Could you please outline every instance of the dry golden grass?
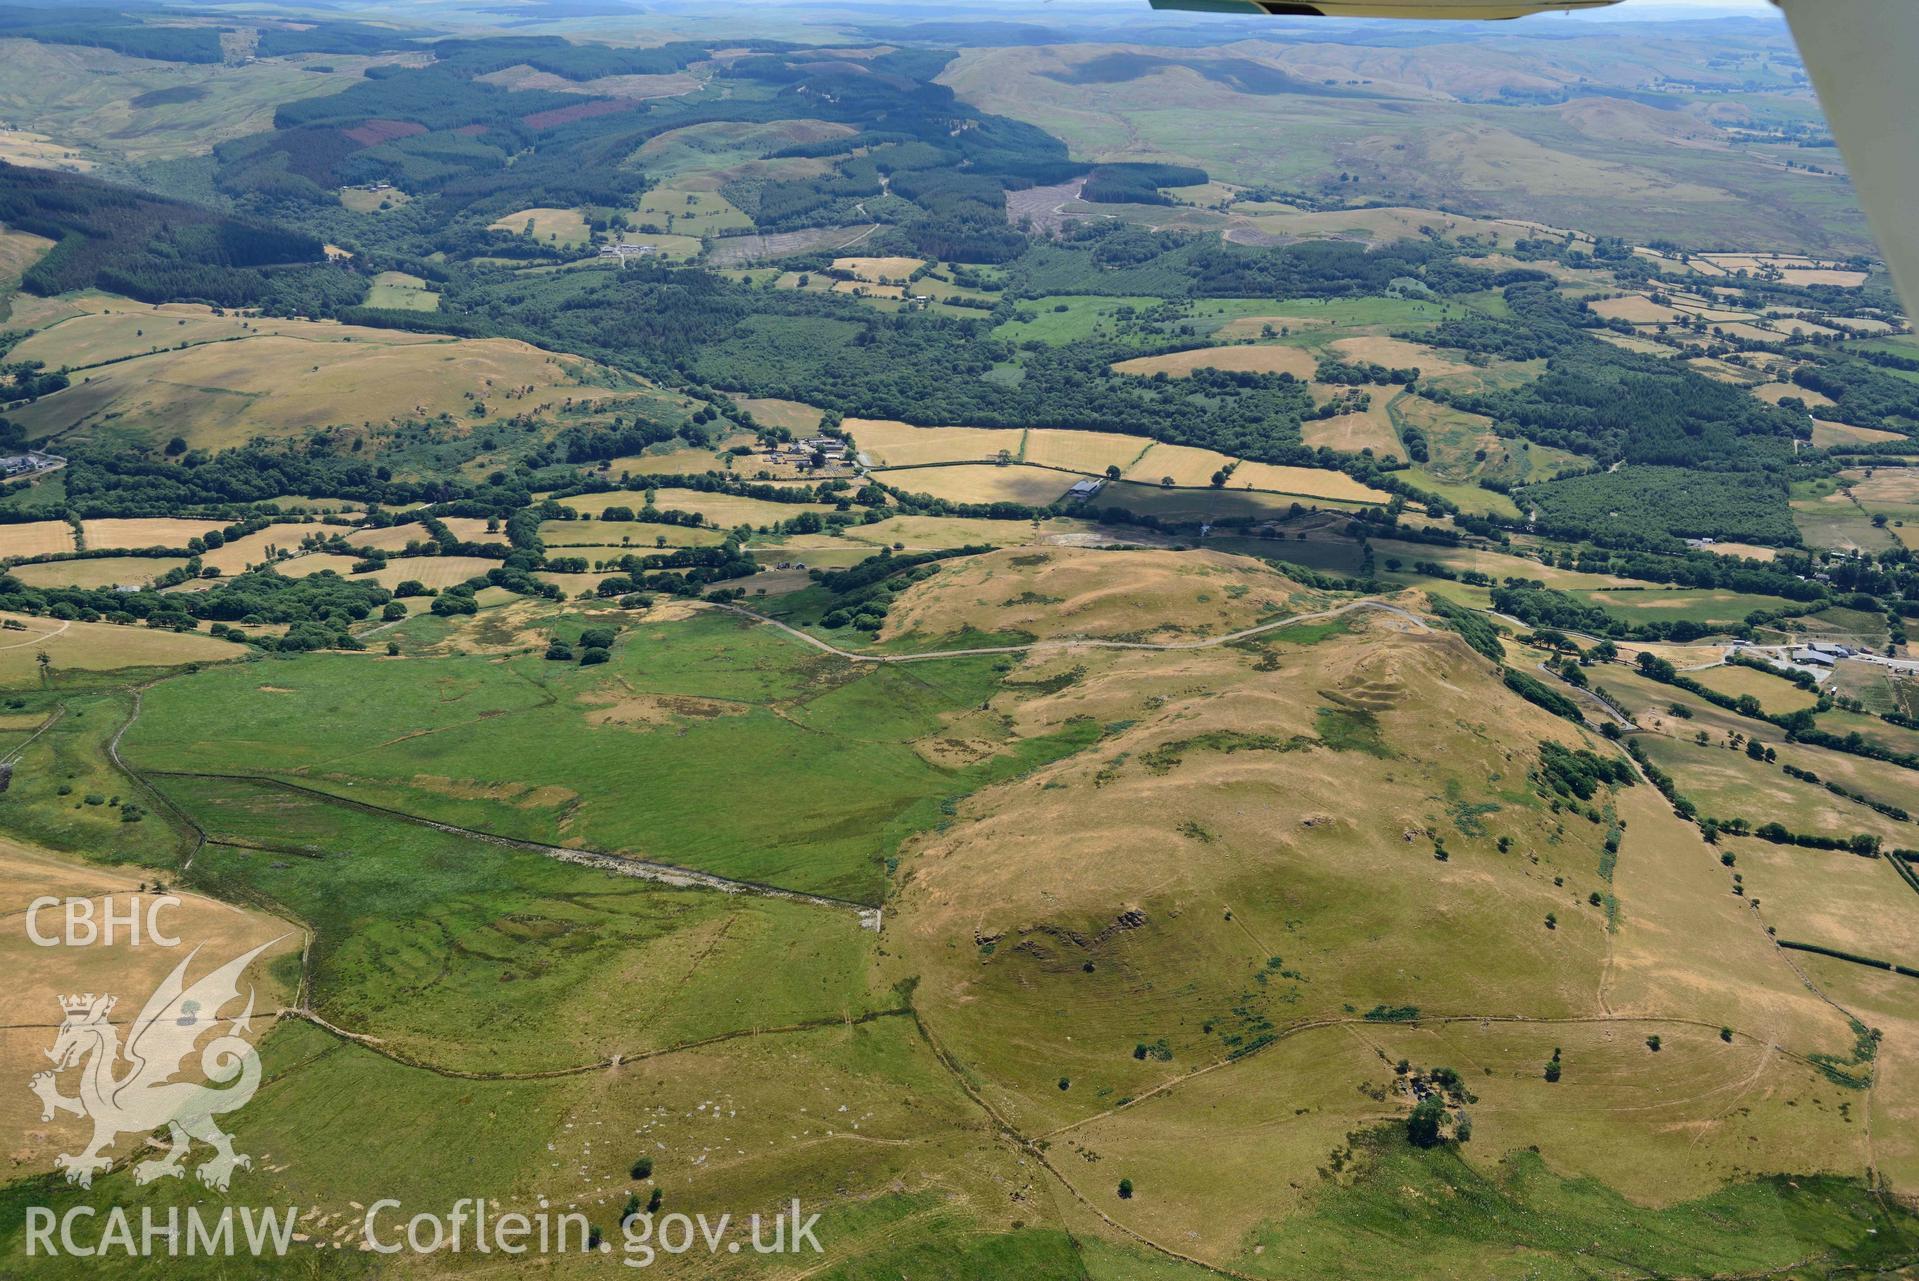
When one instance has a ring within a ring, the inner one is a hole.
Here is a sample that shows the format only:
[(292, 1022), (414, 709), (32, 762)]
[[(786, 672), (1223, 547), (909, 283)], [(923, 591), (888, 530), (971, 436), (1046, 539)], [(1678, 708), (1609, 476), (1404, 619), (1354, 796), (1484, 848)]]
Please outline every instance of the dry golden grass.
[(1176, 638), (1227, 633), (1317, 603), (1317, 598), (1287, 577), (1250, 558), (1211, 552), (1128, 551), (1070, 547), (1005, 549), (952, 564), (901, 597), (889, 612), (883, 638), (905, 635), (939, 636), (968, 630), (987, 633), (1017, 631), (1040, 637)]
[(593, 520), (589, 521), (547, 521), (541, 525), (541, 537), (548, 547), (558, 554), (605, 558), (613, 558), (636, 551), (642, 552), (660, 545), (671, 547), (714, 546), (725, 540), (722, 531), (709, 528), (639, 522)]
[(1623, 319), (1635, 324), (1668, 323), (1684, 319), (1687, 314), (1672, 307), (1656, 304), (1644, 295), (1632, 294), (1625, 297), (1594, 300), (1588, 304), (1596, 314), (1608, 319)]
[(583, 592), (592, 592), (609, 573), (584, 572), (578, 573), (566, 573), (547, 571), (537, 571), (534, 576), (541, 581), (560, 588), (568, 599), (575, 599)]
[[(1276, 1025), (1408, 1002), (1439, 1013), (1520, 1009), (1545, 1018), (1590, 1012), (1606, 956), (1603, 915), (1574, 908), (1596, 886), (1600, 829), (1565, 824), (1542, 803), (1503, 799), (1468, 831), (1446, 816), (1450, 806), (1488, 801), (1486, 778), (1522, 779), (1538, 741), (1598, 742), (1518, 701), (1457, 638), (1389, 617), (1363, 616), (1336, 640), (1299, 644), (1280, 631), (1266, 645), (1157, 653), (1082, 651), (1031, 658), (1013, 680), (1062, 682), (1058, 692), (988, 707), (1033, 733), (1082, 717), (1120, 727), (1089, 752), (962, 802), (959, 822), (910, 846), (890, 926), (905, 964), (919, 974), (928, 1023), (995, 1103), (1037, 1130), (1082, 1118), (1123, 1097), (1229, 1057), (1241, 1007), (1259, 1010)], [(1113, 629), (1148, 634), (1167, 619), (1126, 591), (1146, 573), (1164, 602), (1213, 629), (1262, 590), (1252, 581), (1239, 599), (1216, 590), (1248, 562), (1222, 556), (1222, 579), (1164, 581), (1165, 561), (1112, 553), (1114, 571), (1086, 584)], [(946, 570), (914, 591), (946, 591), (958, 622), (989, 625), (1009, 595), (997, 580), (967, 590), (938, 584)], [(1132, 1046), (1165, 1037), (1172, 1061), (1133, 1058)], [(1434, 858), (1434, 835), (1443, 835), (1451, 860)], [(1275, 1092), (1258, 1085), (1242, 1087), (1249, 1101)], [(1562, 917), (1556, 932), (1541, 925), (1548, 910)], [(1305, 979), (1279, 976), (1272, 956)], [(1443, 942), (1473, 937), (1471, 950)]]
[(1696, 357), (1686, 361), (1694, 370), (1716, 381), (1748, 387), (1754, 383), (1756, 375), (1746, 368), (1710, 357)]
[(396, 418), (446, 413), (468, 422), (476, 397), (498, 412), (526, 413), (570, 397), (591, 399), (639, 385), (577, 357), (554, 355), (515, 340), (465, 340), (311, 321), (213, 317), (207, 309), (173, 305), (162, 308), (90, 295), (79, 300), (85, 311), (35, 333), (14, 350), (14, 359), (41, 359), (51, 368), (74, 367), (71, 387), (9, 414), (36, 437), (112, 419), (151, 426), (156, 442), (178, 432), (194, 447), (225, 448), (259, 435), (285, 435), (327, 425), (383, 424)]
[(103, 518), (83, 521), (83, 539), (87, 550), (158, 547), (183, 548), (190, 539), (225, 527), (225, 521), (174, 518)]
[[(425, 525), (415, 522), (405, 524), (357, 530), (347, 535), (346, 540), (351, 546), (395, 552), (403, 550), (410, 542), (426, 542), (431, 540)], [(479, 521), (480, 526), (484, 528), (484, 521)]]
[(1124, 470), (1153, 443), (1148, 438), (1110, 433), (1061, 429), (1034, 429), (1025, 433), (1023, 460), (1030, 463), (1063, 468), (1101, 476), (1108, 466), (1117, 466)]
[(1594, 330), (1593, 336), (1612, 345), (1628, 351), (1664, 357), (1674, 355), (1677, 349), (1667, 345), (1644, 337), (1615, 333), (1608, 330)]
[[(489, 522), (486, 518), (447, 516), (439, 519), (458, 539), (477, 542), (492, 541), (503, 543), (507, 541), (498, 521)], [(489, 523), (495, 527), (489, 532)]]
[(578, 209), (533, 208), (507, 215), (490, 224), (489, 229), (517, 235), (528, 234), (537, 241), (565, 246), (585, 246), (590, 239), (590, 230), (584, 217)]
[[(52, 1122), (41, 1122), (41, 1103), (24, 1085), (32, 1075), (49, 1067), (46, 1055), (62, 1016), (58, 999), (76, 991), (118, 996), (111, 1019), (124, 1030), (150, 995), (193, 946), (206, 949), (189, 974), (192, 979), (256, 946), (278, 940), (249, 969), (246, 980), (256, 992), (254, 1042), (270, 1028), (277, 1010), (294, 994), (273, 979), (268, 966), (273, 959), (298, 953), (304, 941), (300, 927), (254, 910), (238, 908), (168, 884), (179, 905), (161, 909), (158, 924), (182, 943), (178, 948), (128, 943), (122, 930), (113, 945), (39, 948), (27, 936), (24, 919), (29, 902), (44, 895), (92, 899), (99, 915), (109, 895), (116, 913), (138, 904), (143, 920), (152, 897), (141, 891), (150, 874), (140, 868), (108, 869), (10, 842), (0, 842), (0, 911), (9, 926), (0, 933), (0, 966), (9, 977), (0, 1001), (0, 1070), (21, 1084), (0, 1100), (0, 1127), (9, 1137), (9, 1157), (17, 1177), (50, 1171), (55, 1153), (80, 1150), (90, 1129), (85, 1119), (58, 1113)], [(40, 930), (59, 932), (58, 909), (40, 914)], [(197, 1072), (198, 1056), (191, 1057), (186, 1071)], [(117, 1155), (129, 1148), (130, 1139), (122, 1138)], [(238, 1015), (238, 1003), (225, 1014)], [(70, 1074), (62, 1088), (72, 1090)]]
[(1470, 367), (1447, 357), (1427, 345), (1390, 337), (1376, 336), (1360, 336), (1335, 340), (1330, 345), (1332, 351), (1349, 362), (1361, 363), (1372, 362), (1391, 368), (1419, 368), (1426, 376), (1442, 376), (1467, 372)]
[(274, 552), (296, 550), (304, 537), (341, 532), (352, 527), (297, 523), (277, 523), (238, 539), (230, 541), (219, 548), (209, 550), (201, 556), (204, 565), (220, 569), (224, 575), (237, 574), (252, 566), (266, 563)]
[(1880, 445), (1886, 441), (1903, 441), (1908, 438), (1895, 431), (1882, 431), (1877, 428), (1856, 428), (1847, 422), (1826, 422), (1820, 418), (1812, 418), (1812, 443), (1821, 449), (1830, 449), (1836, 445)]
[(1253, 489), (1314, 498), (1325, 498), (1348, 502), (1385, 503), (1391, 498), (1388, 494), (1365, 485), (1340, 472), (1311, 468), (1285, 466), (1256, 462), (1241, 462), (1227, 481), (1226, 490)]
[(751, 414), (755, 421), (766, 426), (786, 429), (793, 432), (809, 433), (818, 429), (824, 415), (820, 409), (796, 401), (774, 398), (733, 396), (735, 403), (743, 410)]
[(162, 574), (186, 564), (184, 558), (108, 557), (49, 562), (16, 566), (8, 572), (30, 586), (65, 586), (91, 588), (122, 586), (143, 586)]
[(1163, 372), (1172, 377), (1186, 377), (1198, 368), (1210, 368), (1233, 372), (1268, 373), (1290, 373), (1300, 379), (1311, 379), (1318, 363), (1310, 353), (1298, 347), (1271, 345), (1235, 345), (1197, 349), (1156, 356), (1139, 357), (1117, 362), (1113, 365), (1114, 372), (1147, 377)]
[(1919, 1015), (1915, 1014), (1912, 978), (1815, 955), (1800, 954), (1798, 963), (1820, 990), (1882, 1035), (1874, 1065), (1873, 1087), (1865, 1104), (1870, 1110), (1874, 1165), (1897, 1193), (1910, 1198), (1919, 1187)]
[(500, 566), (499, 561), (475, 557), (449, 556), (396, 558), (380, 569), (359, 577), (373, 581), (390, 590), (409, 580), (418, 581), (429, 588), (440, 590), (457, 585)]
[(898, 285), (870, 283), (862, 281), (834, 281), (831, 287), (832, 292), (864, 297), (898, 300), (905, 298), (905, 289)]
[(1919, 954), (1919, 898), (1902, 881), (1886, 859), (1864, 859), (1842, 852), (1809, 850), (1751, 839), (1729, 840), (1750, 897), (1759, 903), (1759, 915), (1785, 939), (1818, 944), (1859, 955), (1897, 960)]
[(17, 557), (42, 555), (76, 550), (72, 526), (67, 521), (39, 521), (17, 524), (0, 524), (0, 557)]
[(1795, 255), (1777, 254), (1710, 254), (1694, 258), (1695, 267), (1701, 259), (1711, 263), (1724, 273), (1731, 274), (1743, 270), (1757, 275), (1776, 270), (1782, 283), (1795, 286), (1830, 285), (1853, 288), (1863, 285), (1869, 273), (1844, 268), (1818, 259)]
[[(1358, 502), (1386, 502), (1389, 497), (1339, 472), (1241, 461), (1230, 474), (1223, 489), (1230, 490), (1256, 489), (1308, 497), (1318, 497)], [(1157, 442), (1124, 473), (1124, 479), (1153, 484), (1170, 477), (1176, 486), (1209, 487), (1212, 475), (1235, 460), (1215, 451)]]
[(962, 427), (917, 427), (899, 421), (849, 418), (842, 423), (860, 451), (876, 466), (906, 466), (955, 461), (994, 461), (1002, 452), (1012, 459), (1019, 456), (1025, 433), (1019, 429), (993, 429)]
[(1774, 547), (1728, 541), (1711, 544), (1703, 549), (1716, 554), (1767, 562), (1773, 561), (1778, 556), (1778, 549)]
[[(1867, 1164), (1867, 1140), (1859, 1125), (1812, 1107), (1814, 1099), (1829, 1099), (1835, 1088), (1809, 1064), (1787, 1060), (1770, 1045), (1747, 1037), (1723, 1042), (1715, 1029), (1683, 1023), (1635, 1022), (1551, 1027), (1465, 1023), (1414, 1029), (1389, 1028), (1366, 1036), (1393, 1057), (1471, 1068), (1474, 1134), (1467, 1156), (1489, 1171), (1515, 1150), (1536, 1146), (1549, 1167), (1562, 1174), (1595, 1179), (1639, 1205), (1666, 1206), (1763, 1173), (1791, 1174), (1814, 1170), (1854, 1175)], [(1557, 1085), (1543, 1081), (1543, 1065), (1558, 1048), (1565, 1073)], [(1654, 1032), (1663, 1046), (1654, 1054), (1644, 1042)], [(1577, 1092), (1584, 1106), (1567, 1106), (1568, 1090)]]
[(1774, 714), (1783, 714), (1817, 705), (1818, 696), (1795, 685), (1784, 679), (1743, 666), (1727, 665), (1691, 673), (1691, 677), (1708, 688), (1735, 698), (1749, 694), (1757, 699), (1764, 711)]
[(1896, 507), (1919, 504), (1919, 469), (1878, 468), (1870, 476), (1858, 471), (1846, 472), (1844, 476), (1858, 501), (1869, 509), (1879, 506)]
[[(717, 527), (727, 529), (743, 524), (768, 525), (787, 520), (806, 511), (821, 512), (832, 510), (828, 505), (816, 503), (781, 503), (747, 497), (705, 493), (693, 490), (665, 487), (654, 491), (658, 509), (697, 512)], [(609, 506), (628, 506), (637, 510), (644, 505), (646, 490), (632, 490), (580, 496), (563, 500), (562, 505), (577, 511), (597, 516)]]
[(68, 622), (5, 612), (0, 618), (21, 623), (23, 630), (0, 630), (0, 686), (17, 687), (39, 681), (37, 655), (43, 651), (51, 658), (56, 680), (61, 670), (101, 671), (132, 667), (171, 666), (194, 662), (217, 662), (244, 656), (249, 651), (243, 646), (201, 634), (183, 634), (137, 626), (124, 626), (106, 623)]
[(718, 455), (714, 450), (683, 448), (656, 454), (633, 455), (612, 459), (607, 468), (608, 474), (616, 477), (624, 474), (643, 475), (684, 475), (723, 470), (738, 470), (744, 461), (751, 468), (752, 460), (736, 459), (730, 468), (722, 468)]
[(1790, 383), (1772, 382), (1753, 387), (1752, 394), (1774, 405), (1784, 398), (1792, 397), (1799, 399), (1810, 408), (1828, 407), (1835, 402), (1823, 394)]
[(1694, 827), (1678, 819), (1655, 790), (1642, 784), (1617, 794), (1618, 812), (1628, 827), (1615, 870), (1614, 889), (1621, 903), (1620, 925), (1598, 996), (1607, 1009), (1619, 1014), (1669, 1015), (1681, 1012), (1804, 1052), (1820, 1050), (1844, 1054), (1852, 1042), (1842, 1017), (1807, 990), (1769, 939), (1747, 900), (1729, 893), (1730, 875)]
[[(21, 275), (53, 247), (54, 241), (26, 231), (7, 228), (0, 223), (0, 288), (18, 281)], [(4, 301), (0, 299), (0, 306), (4, 306)]]
[(1301, 424), (1303, 442), (1310, 447), (1324, 447), (1354, 453), (1370, 448), (1376, 457), (1403, 456), (1404, 450), (1383, 405), (1376, 401), (1374, 407), (1362, 412), (1342, 414), (1332, 418), (1307, 420)]
[(1208, 449), (1157, 442), (1122, 473), (1124, 479), (1157, 484), (1168, 478), (1177, 486), (1199, 487), (1208, 485), (1213, 474), (1233, 461), (1226, 455)]
[(872, 526), (849, 526), (843, 539), (793, 539), (767, 552), (782, 552), (797, 544), (809, 547), (845, 542), (884, 547), (900, 542), (909, 550), (924, 550), (972, 545), (1015, 546), (1085, 538), (1114, 542), (1143, 541), (1140, 531), (1104, 529), (1098, 525), (1068, 517), (1054, 517), (1037, 523), (968, 518), (901, 515)]
[(1016, 465), (960, 464), (878, 472), (878, 479), (905, 492), (926, 494), (953, 502), (974, 503), (1007, 502), (1044, 507), (1061, 497), (1079, 477), (1043, 468)]
[(887, 257), (840, 257), (833, 261), (833, 268), (851, 272), (857, 280), (867, 282), (902, 282), (925, 263), (924, 259), (900, 256)]
[(0, 161), (26, 167), (66, 169), (84, 172), (94, 169), (94, 162), (44, 134), (18, 129), (0, 129)]
[(350, 574), (351, 567), (359, 561), (357, 557), (322, 552), (304, 554), (276, 564), (275, 571), (289, 578), (302, 578), (318, 573), (330, 571), (343, 577), (357, 577)]

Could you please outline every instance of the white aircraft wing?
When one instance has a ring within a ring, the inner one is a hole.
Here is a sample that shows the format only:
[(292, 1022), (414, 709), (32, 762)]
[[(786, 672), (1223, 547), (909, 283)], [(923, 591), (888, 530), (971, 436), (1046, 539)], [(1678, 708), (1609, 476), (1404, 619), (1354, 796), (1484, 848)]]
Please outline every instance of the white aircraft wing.
[(1919, 0), (1776, 0), (1784, 9), (1859, 197), (1910, 317), (1919, 317)]
[[(1919, 317), (1919, 0), (1772, 0), (1784, 10), (1862, 204), (1910, 317)], [(1542, 13), (1603, 7), (1621, 0), (1151, 0), (1153, 7), (1228, 14), (1346, 18), (1507, 19)]]

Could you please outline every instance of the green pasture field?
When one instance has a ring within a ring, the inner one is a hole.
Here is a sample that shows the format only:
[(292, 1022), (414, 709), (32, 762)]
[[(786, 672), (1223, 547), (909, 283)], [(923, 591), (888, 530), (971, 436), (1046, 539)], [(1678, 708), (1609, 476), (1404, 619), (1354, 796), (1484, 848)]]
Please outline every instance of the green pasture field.
[(1888, 530), (1873, 526), (1871, 514), (1841, 491), (1837, 481), (1828, 476), (1812, 480), (1790, 482), (1790, 503), (1794, 522), (1806, 544), (1818, 548), (1853, 549), (1875, 552), (1892, 548), (1896, 541)]
[[(124, 746), (129, 758), (152, 767), (293, 777), (310, 786), (504, 835), (583, 846), (868, 902), (880, 897), (893, 850), (904, 836), (938, 822), (943, 802), (1085, 743), (1078, 729), (1032, 739), (1007, 738), (1000, 753), (965, 769), (937, 767), (915, 750), (916, 741), (938, 734), (947, 712), (979, 705), (999, 684), (994, 664), (985, 658), (921, 669), (855, 668), (731, 615), (707, 611), (683, 622), (636, 625), (622, 639), (611, 662), (594, 668), (546, 661), (537, 652), (505, 660), (453, 658), (377, 662), (359, 656), (313, 655), (227, 674), (211, 671), (156, 686)], [(583, 624), (558, 616), (550, 629), (577, 636)], [(497, 750), (504, 733), (525, 748), (505, 758)]]
[(1123, 309), (1130, 308), (1142, 313), (1161, 304), (1160, 298), (1093, 295), (1056, 295), (1021, 302), (1018, 309), (1022, 316), (1031, 313), (1032, 319), (1016, 318), (999, 325), (992, 331), (994, 336), (1013, 343), (1040, 341), (1055, 346), (1090, 340), (1104, 332), (1110, 336), (1113, 318)]
[(49, 728), (21, 749), (7, 789), (0, 796), (0, 818), (9, 834), (57, 850), (76, 852), (101, 862), (170, 866), (184, 857), (190, 846), (184, 833), (177, 831), (144, 788), (110, 763), (105, 746), (132, 713), (132, 696), (124, 690), (96, 689), (71, 692), (37, 691), (12, 695), (23, 705), (19, 712), (57, 716)]
[[(666, 1209), (741, 1219), (797, 1198), (821, 1218), (815, 1233), (830, 1258), (867, 1275), (931, 1275), (930, 1261), (983, 1270), (963, 1275), (1058, 1275), (1073, 1262), (1071, 1245), (1049, 1212), (1036, 1208), (1019, 1227), (984, 1208), (1029, 1174), (1006, 1148), (980, 1142), (976, 1111), (905, 1017), (740, 1037), (582, 1074), (527, 1080), (446, 1076), (393, 1059), (299, 1021), (282, 1020), (261, 1039), (263, 1081), (239, 1143), (256, 1161), (235, 1179), (248, 1204), (302, 1207), (301, 1232), (338, 1249), (295, 1254), (322, 1276), (378, 1276), (359, 1244), (369, 1187), (403, 1205), (380, 1229), (403, 1235), (407, 1216), (425, 1209), (443, 1215), (459, 1197), (486, 1196), (493, 1214), (577, 1211), (619, 1249), (617, 1222), (628, 1192), (662, 1191)], [(137, 1186), (124, 1168), (82, 1190), (55, 1179), (18, 1181), (0, 1192), (0, 1249), (19, 1255), (25, 1206), (123, 1205), (138, 1225), (142, 1208), (208, 1204), (206, 1191), (190, 1178)], [(211, 1280), (233, 1276), (231, 1259), (162, 1254), (115, 1263), (118, 1277)], [(587, 1254), (576, 1234), (572, 1254), (545, 1258), (555, 1276), (599, 1276), (622, 1255)], [(61, 1255), (34, 1274), (66, 1279), (97, 1275), (98, 1260)], [(636, 1181), (629, 1168), (640, 1155), (653, 1161), (651, 1177)], [(939, 1190), (920, 1188), (919, 1171), (939, 1169)]]
[(1503, 516), (1509, 519), (1518, 519), (1521, 514), (1512, 499), (1506, 495), (1482, 487), (1477, 484), (1446, 479), (1426, 467), (1412, 467), (1399, 474), (1413, 487), (1454, 503), (1466, 514)]
[(423, 278), (398, 271), (387, 271), (379, 274), (371, 285), (364, 305), (368, 307), (407, 310), (434, 311), (439, 308), (440, 294), (429, 287)]
[(1634, 623), (1688, 621), (1703, 624), (1737, 624), (1753, 611), (1768, 611), (1791, 607), (1791, 603), (1783, 598), (1713, 589), (1667, 588), (1652, 587), (1597, 591), (1582, 591), (1573, 593), (1623, 622)]
[(1919, 831), (1910, 824), (1899, 823), (1848, 799), (1832, 795), (1819, 786), (1786, 776), (1778, 765), (1751, 760), (1743, 750), (1720, 745), (1705, 746), (1649, 734), (1638, 739), (1651, 759), (1673, 776), (1680, 792), (1698, 806), (1700, 814), (1722, 820), (1744, 818), (1755, 828), (1775, 821), (1793, 832), (1845, 838), (1862, 833), (1879, 835), (1888, 846), (1899, 846)]
[(1802, 689), (1788, 680), (1740, 665), (1728, 665), (1687, 674), (1693, 679), (1710, 689), (1736, 698), (1750, 694), (1758, 700), (1763, 711), (1770, 714), (1783, 714), (1815, 706), (1818, 701), (1818, 695)]
[[(1496, 436), (1491, 420), (1414, 396), (1398, 396), (1389, 401), (1388, 412), (1402, 433), (1408, 426), (1419, 430), (1427, 440), (1433, 461), (1419, 469), (1421, 475), (1435, 481), (1462, 481), (1501, 480), (1518, 486), (1551, 479), (1567, 469), (1584, 466), (1586, 462), (1569, 452), (1523, 440)], [(1491, 490), (1473, 497), (1488, 512), (1504, 497)], [(1455, 498), (1467, 510), (1465, 499)]]
[(637, 226), (657, 225), (662, 232), (696, 238), (732, 230), (751, 230), (754, 225), (750, 218), (718, 192), (661, 187), (650, 191), (643, 196), (632, 218)]
[(356, 810), (315, 794), (226, 779), (169, 778), (162, 785), (215, 841), (195, 859), (194, 883), (239, 901), (268, 901), (312, 928), (308, 1003), (331, 1022), (377, 1036), (396, 1053), (465, 1071), (537, 1071), (646, 1052), (742, 1028), (771, 1027), (864, 1014), (875, 1008), (864, 977), (868, 941), (853, 913), (758, 896), (665, 886)]
[[(1856, 733), (1866, 740), (1890, 751), (1908, 754), (1919, 754), (1919, 732), (1889, 723), (1874, 716), (1851, 712), (1836, 708), (1815, 717), (1815, 724), (1820, 731), (1844, 736)], [(1915, 786), (1919, 786), (1919, 778), (1915, 778)]]

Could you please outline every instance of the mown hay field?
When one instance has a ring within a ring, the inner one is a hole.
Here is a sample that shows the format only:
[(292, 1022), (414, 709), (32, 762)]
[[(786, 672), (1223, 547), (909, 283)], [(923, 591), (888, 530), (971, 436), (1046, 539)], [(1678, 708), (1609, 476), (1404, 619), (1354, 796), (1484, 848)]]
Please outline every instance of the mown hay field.
[(0, 524), (0, 558), (42, 555), (76, 550), (73, 528), (67, 521), (49, 521)]
[(1102, 476), (1110, 465), (1124, 470), (1140, 457), (1153, 443), (1148, 438), (1101, 432), (1064, 429), (1033, 429), (1025, 433), (1023, 461), (1031, 463), (1062, 468)]
[(84, 542), (88, 550), (156, 547), (183, 548), (190, 539), (225, 527), (226, 521), (163, 517), (159, 518), (106, 518), (85, 520), (82, 525)]
[(995, 429), (964, 427), (918, 427), (894, 420), (848, 418), (842, 423), (857, 447), (877, 467), (900, 467), (943, 462), (972, 461), (992, 462), (1001, 452), (1017, 460), (1026, 434), (1018, 428)]
[(143, 586), (159, 576), (186, 563), (183, 558), (159, 557), (97, 557), (14, 566), (8, 572), (30, 586), (61, 586), (96, 588), (120, 586)]

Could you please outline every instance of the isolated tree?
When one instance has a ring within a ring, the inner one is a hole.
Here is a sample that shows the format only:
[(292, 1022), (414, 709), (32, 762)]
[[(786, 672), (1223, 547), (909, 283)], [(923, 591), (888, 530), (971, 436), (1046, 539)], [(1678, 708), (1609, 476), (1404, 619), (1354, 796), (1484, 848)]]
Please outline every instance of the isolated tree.
[(1434, 1094), (1421, 1099), (1407, 1119), (1407, 1137), (1414, 1146), (1422, 1148), (1433, 1148), (1443, 1140), (1443, 1126), (1447, 1115), (1441, 1100)]

